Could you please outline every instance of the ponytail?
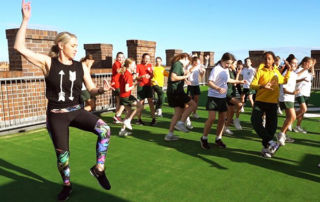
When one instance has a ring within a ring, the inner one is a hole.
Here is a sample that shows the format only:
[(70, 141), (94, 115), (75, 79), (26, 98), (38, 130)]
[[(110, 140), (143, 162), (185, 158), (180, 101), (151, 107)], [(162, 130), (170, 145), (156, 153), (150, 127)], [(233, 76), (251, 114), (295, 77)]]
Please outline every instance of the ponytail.
[(176, 62), (182, 59), (187, 58), (190, 62), (191, 60), (191, 58), (189, 54), (187, 53), (182, 53), (177, 55), (176, 55), (171, 59), (171, 63), (172, 65)]
[(69, 42), (71, 38), (77, 38), (76, 35), (73, 34), (68, 32), (62, 32), (58, 34), (55, 39), (54, 44), (51, 48), (48, 54), (50, 56), (48, 57), (54, 58), (58, 57), (60, 49), (58, 45), (60, 43), (65, 44)]

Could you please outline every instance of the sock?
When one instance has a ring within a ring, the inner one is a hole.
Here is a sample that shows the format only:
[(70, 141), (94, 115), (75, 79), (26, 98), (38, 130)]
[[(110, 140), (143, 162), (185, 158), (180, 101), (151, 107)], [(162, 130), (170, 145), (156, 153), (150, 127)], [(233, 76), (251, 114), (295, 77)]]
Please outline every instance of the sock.
[(173, 136), (173, 132), (170, 132), (169, 130), (168, 136)]
[(207, 140), (208, 138), (208, 137), (203, 135), (202, 138), (203, 140)]

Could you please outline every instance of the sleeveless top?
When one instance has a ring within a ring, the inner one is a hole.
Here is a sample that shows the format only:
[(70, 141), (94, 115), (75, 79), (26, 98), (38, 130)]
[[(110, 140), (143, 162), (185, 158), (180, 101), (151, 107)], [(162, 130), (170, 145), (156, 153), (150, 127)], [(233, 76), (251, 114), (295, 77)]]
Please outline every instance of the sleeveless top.
[(51, 58), (51, 65), (49, 73), (47, 77), (45, 77), (46, 87), (46, 96), (48, 100), (48, 105), (47, 110), (60, 109), (77, 105), (81, 103), (81, 91), (83, 79), (84, 71), (83, 73), (82, 63), (73, 60), (71, 65), (65, 65), (60, 62), (57, 58)]

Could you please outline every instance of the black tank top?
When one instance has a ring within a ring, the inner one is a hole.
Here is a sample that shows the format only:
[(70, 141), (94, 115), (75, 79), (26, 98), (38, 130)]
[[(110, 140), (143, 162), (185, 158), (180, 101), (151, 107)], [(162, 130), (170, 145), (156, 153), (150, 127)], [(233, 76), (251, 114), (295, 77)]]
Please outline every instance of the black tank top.
[(83, 72), (82, 63), (73, 60), (71, 65), (65, 65), (60, 62), (57, 58), (52, 58), (50, 70), (48, 75), (45, 79), (46, 85), (46, 96), (48, 100), (48, 110), (55, 109), (59, 109), (68, 107), (80, 104), (81, 100), (81, 91), (84, 73)]

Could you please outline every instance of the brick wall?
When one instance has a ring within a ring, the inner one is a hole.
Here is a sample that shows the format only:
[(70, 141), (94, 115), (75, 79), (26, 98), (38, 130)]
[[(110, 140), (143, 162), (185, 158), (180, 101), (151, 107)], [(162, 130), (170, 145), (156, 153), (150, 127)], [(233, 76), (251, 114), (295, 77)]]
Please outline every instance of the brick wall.
[(315, 69), (320, 69), (320, 50), (311, 50), (311, 57), (316, 59), (317, 61), (316, 66), (315, 64)]
[(166, 66), (170, 67), (171, 65), (171, 60), (174, 56), (179, 54), (183, 52), (182, 50), (178, 49), (168, 49), (164, 52), (166, 52)]
[(128, 58), (132, 58), (135, 59), (137, 64), (140, 64), (142, 59), (142, 55), (145, 53), (146, 53), (150, 54), (151, 58), (151, 62), (154, 66), (155, 62), (156, 43), (157, 42), (152, 41), (138, 40), (127, 40), (128, 54)]
[(252, 62), (252, 66), (254, 67), (258, 67), (264, 60), (263, 55), (265, 52), (264, 50), (257, 50), (253, 51), (249, 51), (249, 58), (250, 58)]
[(92, 67), (93, 69), (98, 68), (111, 68), (112, 66), (113, 58), (112, 60), (113, 46), (112, 44), (84, 44), (84, 48), (86, 52), (86, 56), (88, 54), (92, 54), (93, 58), (95, 61)]

